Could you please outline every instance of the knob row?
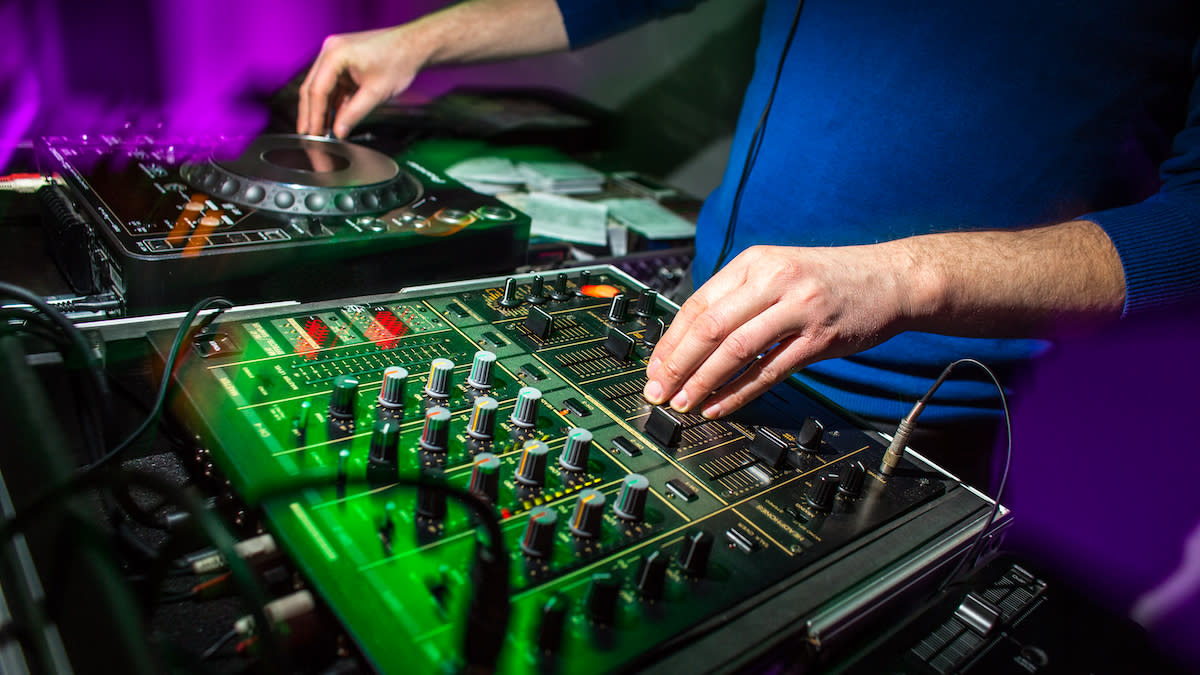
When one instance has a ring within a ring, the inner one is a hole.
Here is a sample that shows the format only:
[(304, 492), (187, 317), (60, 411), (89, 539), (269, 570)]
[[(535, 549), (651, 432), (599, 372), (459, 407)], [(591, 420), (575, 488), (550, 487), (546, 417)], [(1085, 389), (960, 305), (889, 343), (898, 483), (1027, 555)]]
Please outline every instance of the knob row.
[[(603, 517), (608, 500), (603, 493), (594, 489), (584, 489), (578, 496), (570, 519), (567, 526), (571, 534), (579, 538), (590, 539), (600, 538), (603, 528)], [(548, 506), (539, 506), (531, 510), (521, 542), (521, 550), (528, 555), (540, 558), (549, 558), (552, 551), (558, 517), (557, 511)], [(613, 514), (623, 521), (640, 522), (644, 519), (646, 498), (649, 486), (648, 478), (640, 474), (629, 474), (623, 480), (612, 509)]]

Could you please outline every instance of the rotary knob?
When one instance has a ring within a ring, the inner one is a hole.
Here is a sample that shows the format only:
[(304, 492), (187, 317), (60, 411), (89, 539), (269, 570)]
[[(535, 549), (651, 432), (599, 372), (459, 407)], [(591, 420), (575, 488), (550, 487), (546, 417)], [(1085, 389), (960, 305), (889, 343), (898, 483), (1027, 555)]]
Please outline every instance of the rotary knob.
[(544, 442), (536, 439), (525, 442), (515, 478), (519, 482), (528, 486), (540, 486), (544, 484), (547, 459), (549, 449)]
[(839, 491), (850, 497), (857, 497), (862, 491), (864, 484), (866, 474), (866, 470), (863, 463), (860, 461), (851, 465), (843, 478), (839, 487)]
[(400, 432), (400, 425), (393, 420), (379, 420), (375, 424), (370, 442), (366, 475), (369, 484), (373, 487), (379, 487), (393, 483), (398, 475), (398, 447)]
[(635, 314), (641, 317), (649, 317), (653, 315), (657, 296), (657, 291), (648, 288), (642, 290), (636, 306)]
[(820, 421), (813, 417), (808, 417), (797, 434), (797, 444), (801, 450), (812, 453), (819, 452), (823, 436), (823, 426)]
[(335, 380), (328, 411), (330, 417), (341, 420), (354, 419), (356, 402), (359, 385), (359, 380), (352, 375), (339, 375)]
[(493, 366), (496, 360), (496, 354), (490, 351), (483, 350), (476, 352), (473, 359), (472, 366), (468, 378), (468, 384), (473, 388), (485, 390), (492, 388), (492, 372)]
[(634, 580), (635, 586), (642, 597), (648, 600), (658, 600), (662, 598), (665, 590), (666, 573), (668, 569), (668, 558), (663, 552), (656, 550), (641, 558)]
[(424, 391), (430, 397), (436, 399), (445, 399), (449, 398), (451, 375), (455, 366), (454, 362), (444, 358), (437, 358), (432, 361), (426, 385)]
[(529, 304), (539, 305), (545, 303), (547, 299), (544, 286), (544, 278), (540, 275), (535, 275), (532, 279), (529, 292), (525, 299)]
[(581, 492), (576, 503), (569, 527), (572, 533), (580, 537), (589, 538), (596, 538), (600, 536), (603, 524), (603, 513), (606, 502), (604, 495), (597, 490), (589, 488)]
[(398, 366), (391, 366), (384, 369), (381, 392), (378, 397), (378, 404), (386, 408), (393, 409), (403, 407), (407, 384), (408, 372), (405, 368)]
[(622, 519), (635, 522), (643, 521), (646, 500), (649, 489), (649, 480), (642, 474), (628, 474), (623, 480), (614, 505), (614, 513)]
[(819, 480), (810, 490), (805, 500), (816, 510), (822, 512), (827, 513), (832, 510), (838, 487), (838, 476), (835, 474), (827, 474), (821, 476)]
[(502, 296), (499, 302), (503, 307), (512, 308), (520, 305), (521, 301), (517, 296), (517, 285), (514, 278), (510, 277), (505, 280)]
[(605, 625), (611, 625), (615, 623), (621, 585), (619, 577), (610, 572), (598, 572), (593, 574), (584, 598), (584, 610), (588, 617), (594, 622)]
[(431, 407), (426, 411), (422, 433), (419, 443), (421, 448), (428, 451), (442, 452), (447, 451), (449, 435), (449, 425), (451, 414), (449, 409), (442, 407)]
[(562, 468), (573, 471), (587, 471), (590, 447), (593, 440), (593, 436), (590, 431), (579, 427), (574, 427), (568, 431), (564, 448), (559, 458), (559, 463)]
[(475, 456), (472, 467), (472, 471), (468, 485), (468, 491), (480, 496), (495, 504), (499, 498), (499, 472), (501, 464), (499, 458), (491, 453), (480, 453)]
[(421, 481), (417, 487), (416, 512), (419, 517), (439, 521), (445, 518), (446, 512), (446, 491), (439, 485)]
[(520, 546), (522, 551), (529, 556), (540, 558), (550, 558), (553, 549), (557, 512), (547, 506), (539, 506), (532, 509), (522, 537)]
[(612, 299), (607, 318), (610, 322), (617, 323), (623, 323), (628, 319), (627, 314), (628, 298), (623, 294), (616, 294)]
[(559, 272), (556, 276), (552, 293), (550, 297), (556, 301), (564, 301), (569, 299), (574, 296), (567, 288), (568, 277), (566, 273)]
[(535, 427), (538, 419), (539, 406), (542, 396), (541, 392), (537, 388), (526, 386), (519, 389), (515, 408), (509, 420), (516, 426), (522, 428), (530, 428)]
[(712, 535), (703, 529), (688, 534), (682, 542), (678, 558), (679, 565), (683, 572), (694, 577), (701, 577), (705, 575), (714, 540)]
[(545, 653), (554, 654), (558, 652), (561, 646), (564, 630), (568, 602), (564, 595), (554, 593), (541, 608), (541, 619), (538, 626), (536, 644)]
[(496, 399), (489, 396), (481, 396), (475, 400), (466, 433), (473, 438), (480, 440), (492, 440), (494, 434), (495, 420), (498, 408), (498, 403)]

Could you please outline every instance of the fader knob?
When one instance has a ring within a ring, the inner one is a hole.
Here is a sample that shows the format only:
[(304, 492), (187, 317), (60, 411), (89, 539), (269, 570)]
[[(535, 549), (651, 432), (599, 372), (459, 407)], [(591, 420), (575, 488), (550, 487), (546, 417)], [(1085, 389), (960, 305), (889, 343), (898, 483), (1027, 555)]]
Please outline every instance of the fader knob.
[(639, 522), (644, 519), (645, 504), (649, 488), (649, 480), (642, 474), (628, 474), (623, 480), (614, 505), (614, 513), (622, 519), (630, 521)]
[(500, 305), (509, 308), (515, 307), (520, 305), (521, 301), (517, 296), (517, 285), (514, 278), (510, 277), (505, 280), (502, 296), (499, 302)]
[(398, 408), (403, 406), (406, 391), (408, 372), (405, 368), (398, 366), (390, 366), (384, 370), (381, 391), (378, 398), (379, 405), (388, 408)]
[(558, 462), (562, 468), (573, 471), (587, 471), (590, 447), (593, 440), (593, 436), (590, 431), (579, 427), (575, 427), (568, 430), (565, 445)]
[(432, 361), (426, 385), (424, 390), (427, 395), (436, 399), (445, 399), (449, 398), (451, 376), (455, 366), (454, 362), (444, 358), (437, 358)]
[(536, 439), (525, 442), (515, 478), (520, 483), (530, 486), (539, 486), (544, 484), (547, 459), (549, 449), (544, 442)]
[(490, 351), (483, 350), (476, 352), (473, 359), (472, 366), (468, 378), (468, 384), (477, 389), (490, 389), (492, 386), (492, 369), (497, 357), (496, 354)]
[(623, 323), (628, 319), (627, 314), (628, 298), (623, 294), (619, 294), (613, 296), (608, 315), (608, 321), (615, 323)]
[(683, 572), (692, 576), (701, 577), (705, 575), (714, 540), (712, 535), (704, 530), (689, 533), (682, 542), (678, 558), (679, 565)]
[(653, 315), (657, 296), (657, 291), (650, 289), (643, 289), (640, 295), (636, 306), (635, 313), (641, 317), (649, 317)]
[(501, 464), (499, 458), (491, 453), (478, 453), (473, 460), (472, 471), (468, 485), (468, 491), (483, 497), (493, 504), (497, 503), (499, 498), (499, 472)]
[(375, 423), (370, 443), (366, 473), (368, 483), (373, 487), (378, 487), (395, 482), (398, 475), (398, 445), (400, 433), (400, 425), (393, 420), (380, 420)]
[(536, 388), (527, 386), (521, 388), (518, 392), (517, 400), (510, 421), (515, 425), (522, 428), (531, 428), (536, 426), (542, 393)]
[(425, 412), (424, 425), (419, 443), (421, 448), (428, 451), (443, 452), (447, 450), (449, 437), (449, 425), (451, 414), (449, 409), (442, 407), (432, 407)]
[(634, 583), (640, 595), (647, 600), (658, 600), (662, 598), (665, 588), (666, 574), (669, 562), (667, 556), (661, 551), (656, 550), (642, 557), (634, 579)]
[(493, 438), (496, 414), (498, 409), (498, 403), (496, 399), (489, 396), (481, 396), (475, 400), (466, 433), (473, 438), (480, 440), (488, 440)]
[(540, 558), (548, 558), (552, 553), (557, 516), (557, 512), (551, 508), (544, 506), (539, 506), (531, 510), (528, 522), (522, 537), (520, 546), (522, 551), (527, 555)]
[(607, 625), (615, 624), (616, 613), (621, 585), (619, 577), (610, 572), (598, 572), (593, 574), (584, 598), (584, 610), (588, 617), (597, 623)]
[(355, 407), (359, 385), (359, 380), (352, 375), (340, 375), (335, 379), (328, 412), (330, 417), (338, 419), (353, 419), (355, 415)]
[(578, 536), (586, 538), (596, 538), (600, 536), (603, 524), (603, 513), (606, 502), (604, 495), (597, 490), (589, 488), (584, 490), (579, 494), (569, 527), (570, 531)]
[(528, 303), (536, 305), (542, 304), (546, 302), (546, 297), (544, 287), (544, 278), (540, 275), (535, 275), (532, 279), (529, 292), (525, 299)]
[(862, 491), (866, 474), (866, 470), (863, 463), (860, 461), (851, 465), (846, 472), (839, 487), (839, 491), (850, 497), (857, 497)]
[(820, 477), (820, 479), (810, 490), (805, 500), (816, 510), (822, 512), (827, 513), (832, 510), (838, 487), (838, 476), (835, 474), (828, 474)]
[(656, 317), (652, 320), (648, 321), (643, 333), (642, 343), (651, 347), (656, 344), (665, 330), (665, 325), (661, 318)]

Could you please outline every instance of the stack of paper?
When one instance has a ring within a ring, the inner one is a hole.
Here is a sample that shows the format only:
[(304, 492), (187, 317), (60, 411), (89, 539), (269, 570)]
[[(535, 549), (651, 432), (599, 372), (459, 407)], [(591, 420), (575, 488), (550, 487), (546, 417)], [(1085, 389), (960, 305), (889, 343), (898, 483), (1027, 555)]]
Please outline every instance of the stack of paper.
[(695, 225), (666, 208), (657, 202), (649, 199), (631, 198), (604, 199), (599, 202), (607, 207), (609, 215), (613, 220), (641, 234), (649, 239), (679, 239), (695, 237)]
[(604, 174), (580, 163), (568, 161), (532, 161), (519, 163), (517, 168), (524, 177), (529, 192), (544, 192), (560, 194), (579, 194), (600, 192), (606, 179)]
[(462, 161), (446, 169), (446, 173), (469, 188), (479, 193), (492, 195), (524, 189), (525, 177), (510, 159), (498, 157), (478, 157)]

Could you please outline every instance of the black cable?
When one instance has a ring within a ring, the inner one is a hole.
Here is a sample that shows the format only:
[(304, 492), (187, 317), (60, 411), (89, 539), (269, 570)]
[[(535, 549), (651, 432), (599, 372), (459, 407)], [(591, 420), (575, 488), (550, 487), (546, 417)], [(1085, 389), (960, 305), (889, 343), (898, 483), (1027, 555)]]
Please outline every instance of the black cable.
[(244, 600), (248, 602), (257, 626), (264, 626), (265, 663), (281, 672), (288, 672), (285, 654), (265, 612), (266, 596), (249, 566), (235, 551), (233, 538), (212, 512), (204, 508), (199, 499), (170, 482), (153, 474), (119, 469), (115, 470), (96, 470), (78, 473), (68, 480), (55, 486), (33, 501), (14, 517), (0, 526), (0, 542), (6, 542), (32, 525), (49, 513), (61, 510), (75, 496), (89, 489), (141, 487), (160, 494), (176, 507), (188, 512), (226, 561), (232, 578)]
[(800, 0), (797, 5), (776, 70), (767, 101), (761, 113), (748, 147), (747, 154), (735, 193), (730, 215), (730, 221), (726, 230), (721, 250), (710, 275), (715, 275), (724, 263), (732, 248), (738, 213), (747, 180), (755, 162), (762, 143), (762, 138), (776, 92), (782, 76), (782, 72), (795, 35), (805, 0)]
[(119, 456), (153, 426), (157, 423), (170, 387), (176, 364), (182, 345), (190, 331), (191, 325), (197, 315), (206, 308), (214, 305), (221, 308), (210, 317), (201, 326), (206, 327), (226, 309), (234, 305), (228, 300), (217, 295), (200, 301), (192, 307), (182, 321), (166, 359), (157, 397), (143, 422), (126, 438), (101, 458), (80, 469), (82, 473), (95, 471), (105, 466)]
[(943, 591), (960, 572), (964, 564), (977, 555), (997, 516), (1006, 485), (1010, 469), (1013, 449), (1011, 416), (1004, 388), (993, 371), (980, 361), (970, 358), (963, 358), (950, 363), (942, 372), (899, 425), (886, 453), (881, 471), (885, 475), (889, 475), (902, 455), (908, 439), (914, 428), (917, 419), (934, 394), (954, 369), (960, 365), (967, 364), (976, 366), (984, 371), (994, 384), (998, 392), (1004, 419), (1007, 439), (1004, 466), (991, 509), (983, 527), (966, 553), (938, 588), (938, 592)]
[(205, 661), (212, 657), (218, 652), (230, 641), (235, 637), (237, 633), (236, 629), (230, 629), (202, 653), (200, 657), (200, 661)]

